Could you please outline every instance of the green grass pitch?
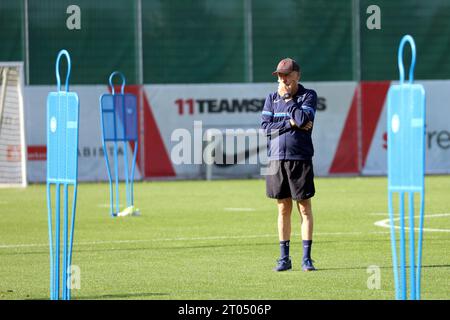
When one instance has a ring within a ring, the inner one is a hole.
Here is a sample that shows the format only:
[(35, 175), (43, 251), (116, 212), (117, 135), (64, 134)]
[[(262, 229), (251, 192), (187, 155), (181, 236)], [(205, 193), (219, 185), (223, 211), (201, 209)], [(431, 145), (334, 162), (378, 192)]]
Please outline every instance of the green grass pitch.
[[(291, 254), (293, 261), (293, 271), (278, 273), (271, 271), (279, 254), (277, 231), (277, 217), (275, 201), (265, 198), (264, 180), (145, 182), (135, 184), (135, 203), (142, 213), (140, 217), (111, 218), (108, 213), (109, 191), (107, 184), (79, 184), (73, 261), (80, 269), (80, 289), (73, 290), (72, 299), (361, 299), (394, 299), (389, 229), (376, 226), (376, 222), (387, 218), (387, 179), (380, 177), (368, 178), (316, 178), (316, 195), (313, 199), (313, 209), (315, 222), (313, 256), (318, 271), (306, 273), (301, 271), (301, 245), (299, 215), (295, 211), (292, 217), (293, 233), (291, 240)], [(32, 185), (24, 189), (0, 189), (0, 299), (49, 299), (49, 261), (46, 195), (45, 185)], [(450, 176), (426, 176), (426, 212), (425, 227), (432, 230), (424, 232), (422, 283), (422, 299), (450, 299), (450, 204), (449, 200)], [(372, 274), (368, 272), (368, 267), (373, 265), (380, 267), (380, 289), (369, 289), (367, 283)]]

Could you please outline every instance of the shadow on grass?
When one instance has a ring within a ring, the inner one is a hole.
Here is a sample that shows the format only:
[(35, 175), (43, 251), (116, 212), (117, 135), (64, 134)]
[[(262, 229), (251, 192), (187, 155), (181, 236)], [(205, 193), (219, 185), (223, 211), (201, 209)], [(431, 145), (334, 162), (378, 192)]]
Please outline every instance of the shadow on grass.
[[(73, 296), (73, 293), (72, 296), (72, 300), (92, 300), (113, 299), (111, 300), (120, 299), (131, 299), (138, 298), (166, 296), (170, 296), (170, 294), (168, 293), (120, 293), (118, 294), (110, 294), (91, 296)], [(26, 300), (49, 300), (48, 296), (47, 298), (25, 299)]]
[[(249, 239), (245, 239), (238, 242), (209, 244), (188, 245), (184, 246), (183, 245), (177, 246), (156, 246), (150, 245), (135, 247), (124, 247), (120, 248), (116, 247), (112, 248), (93, 248), (102, 245), (112, 245), (117, 246), (126, 245), (130, 245), (129, 243), (123, 244), (94, 244), (91, 246), (87, 246), (84, 244), (78, 246), (74, 242), (74, 247), (73, 254), (88, 252), (92, 252), (137, 251), (148, 251), (150, 250), (155, 251), (195, 249), (211, 249), (231, 247), (244, 247), (267, 246), (272, 246), (276, 245), (278, 241), (256, 242), (245, 241)], [(348, 242), (354, 243), (386, 243), (392, 241), (388, 238), (386, 239), (365, 239), (367, 240), (360, 239), (356, 241), (354, 239), (326, 240), (316, 240), (315, 242), (316, 246), (331, 243), (342, 245)], [(48, 249), (44, 250), (28, 251), (0, 252), (0, 256), (29, 255), (41, 255), (43, 254), (48, 255)], [(212, 240), (204, 240), (203, 241), (210, 242)], [(235, 241), (234, 239), (232, 240), (225, 240), (228, 241)], [(213, 240), (217, 242), (222, 240)], [(196, 241), (201, 241), (203, 240), (193, 240)]]
[[(273, 242), (263, 243), (251, 243), (250, 242), (237, 244), (237, 243), (228, 244), (206, 245), (184, 246), (165, 246), (155, 247), (151, 246), (147, 247), (139, 247), (117, 248), (91, 249), (74, 249), (73, 254), (88, 252), (101, 252), (124, 251), (147, 251), (152, 250), (156, 251), (165, 250), (173, 250), (196, 249), (212, 249), (216, 248), (227, 247), (266, 246), (272, 246), (275, 244)], [(0, 256), (13, 255), (39, 255), (44, 254), (48, 255), (49, 251), (45, 250), (46, 251), (20, 252), (14, 252), (0, 253)]]
[(168, 293), (122, 293), (124, 294), (118, 293), (120, 294), (109, 294), (93, 296), (84, 296), (76, 297), (76, 300), (87, 300), (106, 299), (128, 299), (150, 297), (155, 297), (170, 296), (170, 294)]
[[(367, 270), (368, 266), (363, 266), (359, 267), (346, 267), (326, 268), (319, 268), (314, 272), (321, 271), (327, 271), (346, 270)], [(429, 268), (449, 268), (450, 266), (450, 265), (422, 265), (422, 268), (426, 269)], [(392, 269), (392, 266), (379, 266), (380, 269)], [(410, 267), (411, 266), (406, 266), (406, 269), (409, 269)]]

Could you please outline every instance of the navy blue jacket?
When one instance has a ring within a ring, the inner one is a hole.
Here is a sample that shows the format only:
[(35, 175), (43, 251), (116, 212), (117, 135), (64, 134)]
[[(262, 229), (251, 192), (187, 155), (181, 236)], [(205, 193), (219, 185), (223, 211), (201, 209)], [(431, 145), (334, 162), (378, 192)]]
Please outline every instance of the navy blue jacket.
[(262, 113), (262, 117), (261, 126), (267, 134), (269, 139), (268, 154), (270, 160), (311, 160), (313, 156), (314, 152), (311, 135), (312, 135), (312, 129), (306, 131), (291, 126), (289, 119), (293, 119), (297, 126), (301, 127), (310, 121), (314, 121), (315, 114), (317, 106), (317, 93), (313, 90), (305, 89), (300, 83), (297, 92), (290, 101), (286, 102), (281, 98), (277, 92), (272, 93), (266, 98)]

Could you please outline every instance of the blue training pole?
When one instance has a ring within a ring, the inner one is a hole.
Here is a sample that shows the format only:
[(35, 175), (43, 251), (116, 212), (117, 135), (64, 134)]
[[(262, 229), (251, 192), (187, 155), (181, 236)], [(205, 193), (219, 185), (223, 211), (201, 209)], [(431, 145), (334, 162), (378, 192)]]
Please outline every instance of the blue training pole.
[[(68, 186), (72, 184), (76, 185), (78, 170), (78, 145), (79, 101), (76, 93), (68, 92), (69, 86), (68, 82), (71, 68), (70, 56), (66, 50), (60, 50), (56, 62), (57, 92), (50, 92), (47, 99), (47, 200), (50, 259), (50, 299), (55, 300), (62, 299), (66, 300), (70, 299), (70, 287), (69, 283), (70, 277), (71, 257), (73, 245), (73, 237), (75, 217), (75, 203), (73, 203), (71, 232), (69, 232)], [(68, 69), (66, 79), (65, 92), (61, 91), (61, 86), (59, 74), (59, 66), (60, 58), (64, 55), (67, 59)], [(55, 206), (53, 219), (52, 196), (51, 184), (55, 184)], [(63, 188), (62, 213), (61, 210), (61, 186)], [(61, 213), (62, 214), (62, 249), (61, 251)]]
[[(391, 237), (392, 257), (396, 295), (396, 299), (409, 299), (413, 300), (420, 299), (421, 269), (424, 215), (425, 140), (425, 91), (423, 86), (419, 84), (414, 84), (414, 70), (416, 59), (416, 52), (414, 40), (409, 34), (401, 39), (398, 51), (398, 65), (400, 77), (399, 84), (391, 84), (388, 95), (387, 122), (388, 138), (388, 202), (391, 230)], [(393, 202), (393, 193), (399, 193), (399, 249), (400, 261), (398, 261)], [(419, 224), (418, 247), (415, 246), (415, 193), (420, 193), (420, 219)], [(409, 71), (409, 79), (405, 82), (405, 71), (403, 63), (403, 49), (408, 42), (411, 47), (411, 65)], [(408, 245), (406, 237), (406, 219), (409, 219)], [(405, 213), (405, 200), (409, 205), (409, 212)], [(408, 296), (408, 278), (410, 290)], [(407, 246), (410, 253), (407, 257)], [(409, 261), (409, 276), (407, 271)]]

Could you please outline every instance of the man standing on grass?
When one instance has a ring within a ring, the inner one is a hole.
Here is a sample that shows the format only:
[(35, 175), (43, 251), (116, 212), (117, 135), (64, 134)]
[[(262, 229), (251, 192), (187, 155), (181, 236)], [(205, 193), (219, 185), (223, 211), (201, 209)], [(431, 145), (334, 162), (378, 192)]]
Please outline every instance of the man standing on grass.
[(301, 229), (303, 244), (303, 251), (302, 270), (307, 271), (315, 270), (311, 256), (313, 225), (313, 220), (311, 204), (311, 199), (315, 193), (312, 158), (314, 153), (311, 135), (317, 102), (317, 96), (315, 91), (305, 88), (299, 83), (300, 77), (300, 68), (295, 60), (287, 58), (280, 61), (274, 74), (278, 77), (278, 90), (267, 97), (263, 108), (261, 126), (266, 132), (269, 137), (269, 143), (268, 154), (270, 162), (269, 167), (269, 173), (266, 177), (266, 191), (269, 198), (277, 199), (278, 211), (278, 229), (281, 253), (274, 271), (285, 271), (293, 268), (289, 254), (291, 230), (291, 215), (294, 199), (302, 220)]

